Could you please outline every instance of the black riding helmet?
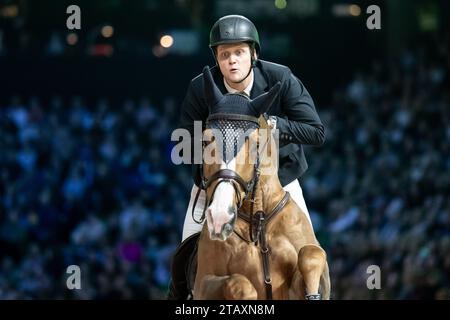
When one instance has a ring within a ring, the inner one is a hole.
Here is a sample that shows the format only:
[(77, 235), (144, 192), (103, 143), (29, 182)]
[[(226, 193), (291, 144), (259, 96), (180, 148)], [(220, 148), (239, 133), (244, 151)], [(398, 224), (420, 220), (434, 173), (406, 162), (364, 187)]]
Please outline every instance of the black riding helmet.
[(210, 34), (210, 47), (213, 53), (214, 58), (217, 60), (215, 49), (218, 45), (231, 43), (246, 42), (250, 44), (251, 50), (251, 66), (246, 76), (238, 82), (243, 82), (250, 75), (252, 70), (255, 66), (256, 61), (253, 56), (253, 46), (256, 51), (257, 56), (259, 56), (260, 48), (259, 36), (256, 28), (252, 22), (246, 17), (239, 15), (228, 15), (217, 20), (211, 29)]
[(214, 48), (221, 44), (244, 42), (254, 43), (257, 55), (259, 55), (260, 49), (260, 44), (258, 32), (254, 24), (246, 17), (239, 15), (227, 15), (216, 21), (212, 27), (210, 33), (210, 47), (213, 51), (214, 55)]

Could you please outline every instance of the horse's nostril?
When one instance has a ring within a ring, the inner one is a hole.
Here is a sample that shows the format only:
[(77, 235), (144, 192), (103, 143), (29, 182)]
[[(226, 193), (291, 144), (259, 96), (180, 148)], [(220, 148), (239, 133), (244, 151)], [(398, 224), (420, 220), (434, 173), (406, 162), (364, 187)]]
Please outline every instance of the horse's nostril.
[(232, 232), (233, 228), (230, 223), (226, 223), (224, 226), (224, 231), (227, 235), (228, 234)]

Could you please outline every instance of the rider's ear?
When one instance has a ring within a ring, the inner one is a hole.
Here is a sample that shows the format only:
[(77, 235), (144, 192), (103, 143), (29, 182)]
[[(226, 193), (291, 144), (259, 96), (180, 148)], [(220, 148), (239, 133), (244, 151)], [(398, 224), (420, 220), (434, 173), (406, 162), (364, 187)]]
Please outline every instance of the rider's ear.
[(252, 100), (250, 104), (254, 110), (259, 115), (263, 114), (263, 113), (267, 112), (274, 102), (280, 92), (281, 84), (282, 83), (278, 82), (269, 90), (269, 92), (263, 94)]
[(210, 112), (211, 112), (211, 108), (217, 104), (223, 97), (223, 95), (220, 91), (215, 84), (212, 76), (210, 70), (209, 66), (205, 66), (203, 70), (203, 82), (204, 92), (208, 106)]

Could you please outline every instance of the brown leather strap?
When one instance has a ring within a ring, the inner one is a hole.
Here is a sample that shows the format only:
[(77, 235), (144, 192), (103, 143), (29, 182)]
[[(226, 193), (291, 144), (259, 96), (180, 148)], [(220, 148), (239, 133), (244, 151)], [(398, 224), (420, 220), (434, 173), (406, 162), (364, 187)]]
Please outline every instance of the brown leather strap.
[(272, 294), (272, 281), (270, 271), (270, 263), (269, 259), (270, 251), (269, 247), (267, 246), (266, 237), (266, 228), (267, 220), (265, 220), (262, 212), (261, 211), (260, 222), (261, 220), (260, 226), (259, 235), (258, 239), (262, 256), (262, 262), (264, 277), (264, 281), (266, 289), (266, 297), (269, 301), (273, 299)]
[[(280, 201), (265, 218), (266, 224), (275, 216), (282, 210), (287, 203), (290, 197), (290, 196), (289, 192), (285, 192), (284, 196)], [(250, 215), (244, 212), (241, 211), (237, 213), (239, 217), (251, 225), (254, 220), (255, 222), (255, 219), (251, 219)]]
[(285, 194), (281, 201), (275, 206), (269, 214), (266, 219), (266, 224), (278, 213), (282, 210), (289, 200), (290, 196), (289, 192), (285, 192)]
[(211, 184), (213, 182), (219, 179), (233, 180), (239, 183), (244, 190), (245, 191), (247, 191), (250, 183), (251, 183), (251, 181), (248, 183), (243, 180), (241, 176), (238, 175), (235, 171), (228, 169), (223, 169), (216, 172), (210, 177), (207, 180), (206, 184), (206, 188), (208, 188)]
[[(270, 220), (275, 216), (284, 208), (288, 201), (290, 197), (289, 192), (285, 192), (285, 194), (281, 200), (272, 210), (268, 215), (265, 215), (263, 211), (258, 211), (255, 215), (251, 216), (243, 212), (239, 212), (238, 216), (247, 222), (250, 226), (250, 234), (253, 234), (253, 228), (256, 227), (256, 238), (259, 243), (260, 248), (262, 256), (262, 264), (264, 276), (264, 280), (266, 291), (266, 296), (268, 300), (273, 300), (272, 285), (272, 280), (270, 272), (270, 262), (269, 258), (270, 252), (270, 248), (267, 244), (266, 237), (266, 227)], [(245, 240), (242, 236), (235, 232), (240, 238), (249, 243), (252, 242)]]

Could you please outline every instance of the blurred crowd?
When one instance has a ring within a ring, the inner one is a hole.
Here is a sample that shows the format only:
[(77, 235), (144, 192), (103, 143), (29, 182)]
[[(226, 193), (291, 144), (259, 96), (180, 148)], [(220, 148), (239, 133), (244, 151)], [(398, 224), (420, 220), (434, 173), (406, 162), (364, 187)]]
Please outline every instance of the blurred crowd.
[[(338, 299), (450, 299), (450, 72), (450, 41), (429, 41), (405, 50), (398, 58), (392, 61), (374, 61), (367, 70), (356, 73), (352, 81), (337, 88), (330, 108), (319, 108), (327, 130), (327, 143), (319, 149), (309, 150), (310, 167), (303, 182), (306, 201), (313, 212), (313, 220), (317, 233), (329, 256), (333, 296)], [(380, 290), (367, 290), (367, 279), (372, 284), (373, 265), (380, 268)]]
[[(0, 299), (161, 299), (165, 297), (169, 279), (170, 259), (181, 237), (181, 230), (192, 183), (189, 169), (172, 164), (170, 156), (173, 145), (169, 137), (178, 124), (179, 102), (172, 98), (157, 102), (144, 98), (111, 102), (107, 98), (61, 97), (56, 95), (48, 98), (12, 96), (10, 103), (0, 107)], [(374, 61), (369, 69), (358, 71), (350, 82), (338, 85), (331, 104), (317, 107), (327, 130), (327, 142), (320, 148), (306, 148), (310, 167), (301, 182), (317, 236), (329, 255), (333, 299), (416, 299), (425, 298), (450, 299), (450, 101), (450, 55), (449, 42), (442, 41), (438, 45), (411, 47), (394, 61)], [(69, 265), (78, 265), (81, 271), (81, 290), (68, 290)], [(378, 266), (381, 274), (380, 289), (367, 290), (370, 265)]]
[[(176, 124), (177, 113), (174, 99), (163, 100), (158, 109), (149, 98), (127, 100), (114, 107), (104, 98), (88, 103), (78, 96), (67, 100), (54, 96), (43, 102), (35, 96), (26, 101), (15, 95), (9, 105), (0, 109), (0, 233), (0, 299), (57, 298), (72, 298), (91, 299), (116, 298), (123, 299), (137, 297), (147, 299), (164, 298), (169, 278), (169, 266), (172, 253), (179, 240), (186, 201), (189, 178), (185, 171), (171, 164), (170, 155), (171, 149), (170, 134)], [(81, 272), (81, 290), (67, 290), (66, 281), (69, 275), (66, 271), (69, 265), (79, 265)]]

